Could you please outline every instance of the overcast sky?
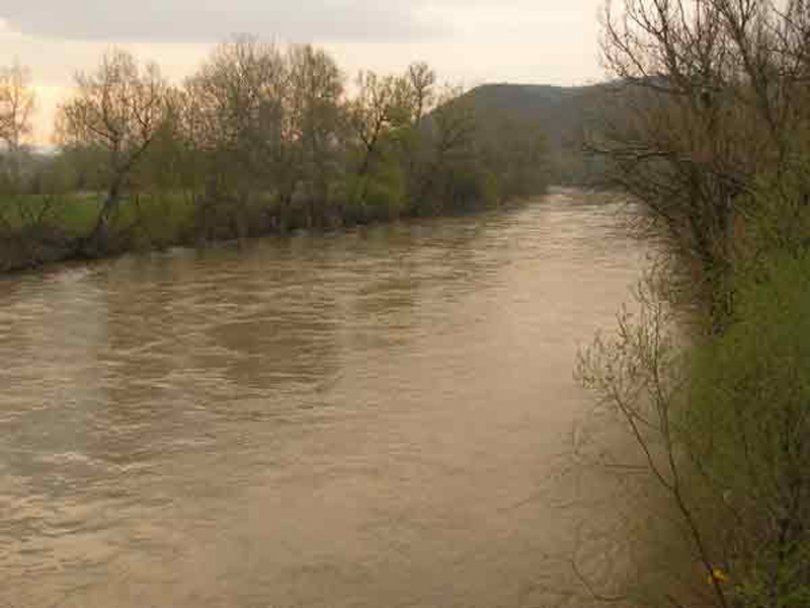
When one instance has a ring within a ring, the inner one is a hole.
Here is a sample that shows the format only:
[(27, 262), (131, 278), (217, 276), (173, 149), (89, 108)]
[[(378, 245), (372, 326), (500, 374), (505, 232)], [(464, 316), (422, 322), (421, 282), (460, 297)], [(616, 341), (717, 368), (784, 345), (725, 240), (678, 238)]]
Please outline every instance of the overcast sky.
[(18, 61), (31, 68), (39, 100), (37, 128), (39, 140), (47, 139), (55, 106), (68, 89), (76, 69), (91, 69), (105, 49), (115, 46), (127, 48), (142, 58), (158, 61), (166, 75), (177, 81), (194, 70), (214, 44), (238, 34), (250, 34), (280, 43), (310, 42), (329, 49), (349, 76), (364, 67), (384, 72), (400, 70), (413, 60), (425, 60), (435, 67), (442, 79), (471, 86), (486, 82), (580, 84), (603, 79), (598, 58), (598, 14), (604, 0), (325, 0), (67, 0), (0, 0), (0, 57)]

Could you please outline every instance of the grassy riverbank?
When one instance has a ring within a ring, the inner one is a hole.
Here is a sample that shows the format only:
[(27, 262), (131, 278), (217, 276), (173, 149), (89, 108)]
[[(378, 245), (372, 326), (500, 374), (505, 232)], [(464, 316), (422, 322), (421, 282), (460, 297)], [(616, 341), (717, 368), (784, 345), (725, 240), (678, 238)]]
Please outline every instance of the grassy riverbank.
[[(0, 200), (0, 233), (4, 237), (0, 243), (0, 272), (10, 272), (28, 269), (52, 262), (120, 255), (125, 252), (159, 250), (174, 246), (197, 246), (220, 241), (284, 234), (295, 230), (312, 229), (305, 204), (293, 205), (286, 213), (286, 226), (282, 227), (282, 211), (280, 205), (271, 198), (242, 207), (238, 215), (233, 215), (233, 207), (226, 202), (201, 209), (193, 194), (177, 192), (172, 194), (142, 195), (124, 198), (116, 212), (111, 216), (106, 250), (89, 255), (83, 247), (97, 223), (104, 199), (102, 193), (78, 193), (56, 196), (23, 196)], [(387, 205), (378, 206), (360, 205), (342, 207), (339, 215), (334, 215), (329, 223), (315, 228), (319, 230), (336, 230), (375, 223), (382, 223), (415, 217), (445, 216), (477, 211), (518, 203), (519, 199), (507, 201), (491, 200), (472, 201), (461, 206), (435, 206), (427, 213), (411, 208), (397, 208)]]
[[(22, 196), (0, 200), (0, 217), (4, 218), (0, 230), (4, 236), (0, 250), (0, 271), (11, 271), (31, 268), (45, 263), (87, 257), (81, 246), (97, 223), (103, 199), (98, 193), (76, 193), (56, 196)], [(119, 211), (111, 218), (108, 251), (103, 255), (115, 255), (126, 251), (154, 249), (174, 245), (189, 244), (194, 230), (194, 213), (192, 205), (183, 197), (145, 197), (123, 201)]]

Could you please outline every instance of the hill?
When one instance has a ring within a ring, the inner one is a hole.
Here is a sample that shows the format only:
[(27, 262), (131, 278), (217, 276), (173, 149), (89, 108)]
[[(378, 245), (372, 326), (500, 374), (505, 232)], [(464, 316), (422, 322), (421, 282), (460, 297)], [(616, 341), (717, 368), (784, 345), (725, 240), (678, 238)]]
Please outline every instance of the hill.
[(586, 129), (597, 122), (600, 108), (605, 108), (605, 99), (611, 85), (605, 84), (577, 87), (563, 87), (547, 85), (504, 84), (484, 84), (467, 92), (466, 97), (485, 115), (496, 113), (505, 113), (516, 118), (539, 124), (548, 139), (549, 149), (553, 164), (553, 181), (564, 184), (591, 184), (598, 181), (601, 173), (597, 162), (586, 157), (582, 150), (583, 135)]

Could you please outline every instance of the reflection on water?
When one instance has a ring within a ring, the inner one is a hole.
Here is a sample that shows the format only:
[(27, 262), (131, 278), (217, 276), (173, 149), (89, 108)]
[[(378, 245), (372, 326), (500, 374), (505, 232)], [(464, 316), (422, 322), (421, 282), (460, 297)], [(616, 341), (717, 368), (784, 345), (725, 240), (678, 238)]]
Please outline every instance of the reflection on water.
[(243, 250), (181, 251), (0, 280), (0, 606), (46, 607), (241, 606), (259, 607), (518, 606), (537, 604), (537, 576), (545, 555), (565, 539), (565, 522), (541, 497), (571, 424), (582, 412), (587, 399), (570, 379), (575, 350), (610, 320), (642, 267), (643, 247), (623, 236), (618, 207), (595, 204), (574, 191), (562, 191), (514, 212), (372, 228), (346, 234), (260, 241)]

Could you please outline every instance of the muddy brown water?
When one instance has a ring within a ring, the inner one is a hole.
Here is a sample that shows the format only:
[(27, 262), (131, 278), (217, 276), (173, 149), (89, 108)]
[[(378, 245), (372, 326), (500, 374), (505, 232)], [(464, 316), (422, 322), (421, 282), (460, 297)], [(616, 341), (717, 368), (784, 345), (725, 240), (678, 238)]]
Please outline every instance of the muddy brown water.
[(518, 210), (370, 228), (341, 234), (255, 241), (244, 247), (170, 252), (0, 279), (0, 607), (265, 607), (508, 607), (538, 605), (547, 556), (564, 543), (570, 530), (547, 489), (573, 423), (587, 409), (590, 400), (571, 378), (576, 351), (601, 327), (609, 326), (644, 264), (645, 247), (628, 237), (623, 225), (624, 209), (573, 190), (559, 190)]

